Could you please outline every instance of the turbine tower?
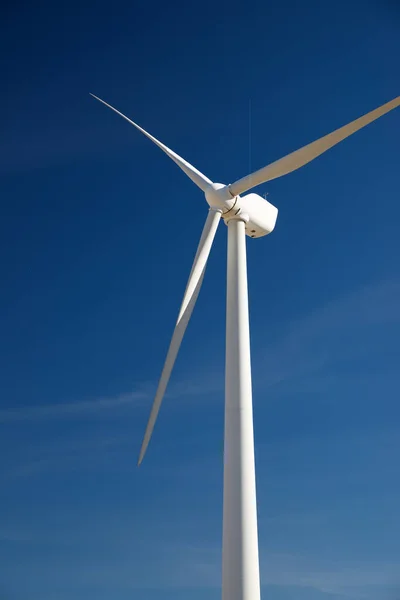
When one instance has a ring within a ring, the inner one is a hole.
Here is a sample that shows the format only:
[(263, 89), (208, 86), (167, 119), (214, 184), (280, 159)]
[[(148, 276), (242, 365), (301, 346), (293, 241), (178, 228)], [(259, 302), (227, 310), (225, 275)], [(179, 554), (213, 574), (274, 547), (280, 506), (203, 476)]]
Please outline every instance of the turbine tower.
[(225, 405), (224, 450), (223, 545), (222, 550), (222, 600), (260, 600), (260, 586), (253, 425), (246, 252), (246, 236), (257, 238), (271, 233), (275, 227), (278, 211), (273, 205), (255, 193), (240, 195), (252, 188), (297, 170), (352, 134), (400, 105), (400, 96), (395, 99), (308, 145), (229, 185), (214, 183), (186, 161), (116, 109), (92, 94), (97, 99), (129, 122), (165, 152), (204, 193), (209, 210), (196, 254), (151, 411), (139, 456), (140, 465), (146, 452), (179, 348), (203, 281), (206, 264), (221, 217), (228, 226), (227, 269)]

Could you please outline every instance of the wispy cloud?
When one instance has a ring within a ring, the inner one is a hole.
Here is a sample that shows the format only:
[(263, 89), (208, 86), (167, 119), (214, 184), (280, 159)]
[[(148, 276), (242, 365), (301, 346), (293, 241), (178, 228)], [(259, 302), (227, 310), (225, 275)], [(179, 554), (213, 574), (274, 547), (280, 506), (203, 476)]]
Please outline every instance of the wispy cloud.
[[(351, 361), (376, 353), (376, 334), (384, 330), (393, 343), (395, 339), (395, 328), (400, 322), (400, 282), (391, 280), (370, 285), (333, 301), (287, 326), (281, 337), (273, 341), (264, 352), (255, 354), (255, 383), (256, 399), (258, 391), (274, 388), (270, 398), (278, 397), (292, 390), (305, 394), (322, 393), (326, 390), (352, 390), (354, 396), (364, 397), (381, 389), (384, 382), (393, 389), (400, 384), (397, 369), (383, 373), (364, 371), (361, 377), (351, 371), (340, 375), (335, 367), (336, 359)], [(156, 387), (155, 383), (143, 383), (134, 391), (113, 396), (72, 402), (0, 409), (0, 425), (27, 423), (73, 422), (82, 419), (103, 420), (111, 415), (116, 418), (114, 431), (97, 431), (95, 439), (92, 432), (85, 441), (74, 439), (69, 441), (49, 437), (46, 449), (41, 439), (33, 442), (29, 454), (20, 450), (9, 454), (8, 464), (3, 474), (14, 477), (31, 476), (53, 469), (93, 468), (97, 465), (113, 464), (117, 469), (121, 455), (121, 444), (139, 443), (142, 432), (129, 432), (129, 438), (123, 439), (125, 433), (121, 429), (121, 418), (140, 409), (141, 418), (150, 407)], [(193, 401), (199, 398), (203, 402), (215, 392), (222, 393), (223, 379), (213, 373), (202, 381), (173, 381), (165, 400), (174, 399), (175, 409), (186, 406), (188, 397)], [(209, 469), (208, 457), (192, 457), (174, 466), (170, 476), (181, 477)], [(386, 447), (389, 439), (386, 426), (383, 433), (375, 429), (374, 438), (379, 440), (379, 447)], [(313, 445), (314, 441), (308, 432), (304, 442)], [(278, 451), (276, 445), (268, 450), (269, 457)], [(341, 427), (340, 434), (341, 446), (346, 438)], [(289, 441), (285, 439), (285, 447), (289, 450)], [(295, 439), (296, 447), (298, 452), (299, 439)], [(145, 419), (140, 425), (140, 430), (145, 424)], [(257, 444), (261, 453), (263, 445)], [(330, 438), (336, 432), (329, 431)], [(136, 446), (131, 449), (136, 454)]]
[(287, 554), (276, 554), (272, 553), (266, 555), (261, 567), (262, 582), (266, 585), (294, 586), (312, 588), (322, 592), (336, 594), (345, 598), (369, 598), (380, 588), (380, 594), (389, 586), (393, 586), (397, 582), (400, 569), (400, 562), (389, 563), (374, 561), (361, 561), (353, 564), (342, 561), (323, 561), (319, 559)]
[[(306, 590), (315, 591), (338, 598), (360, 600), (382, 598), (387, 591), (395, 586), (400, 570), (400, 563), (359, 562), (353, 563), (328, 561), (296, 555), (269, 552), (263, 555), (260, 565), (261, 581), (263, 588), (293, 588), (295, 598), (297, 591)], [(173, 544), (169, 547), (161, 543), (151, 554), (152, 566), (151, 570), (141, 570), (133, 567), (136, 563), (135, 556), (127, 556), (116, 563), (109, 563), (102, 568), (85, 568), (81, 575), (86, 585), (93, 584), (134, 590), (157, 589), (179, 589), (216, 590), (221, 588), (221, 547), (207, 547)], [(157, 572), (156, 581), (153, 575)]]
[[(147, 382), (140, 385), (136, 391), (119, 394), (115, 396), (103, 397), (95, 399), (41, 405), (25, 406), (17, 408), (10, 408), (0, 409), (0, 424), (15, 422), (30, 421), (65, 420), (78, 419), (85, 416), (99, 416), (108, 414), (110, 410), (149, 406), (156, 390), (156, 385)], [(222, 390), (224, 380), (213, 377), (208, 380), (198, 382), (182, 381), (171, 385), (165, 396), (176, 400), (202, 396)]]
[[(183, 540), (163, 537), (163, 528), (155, 527), (146, 530), (146, 535), (142, 536), (137, 521), (132, 516), (118, 517), (114, 515), (99, 528), (98, 515), (81, 524), (82, 528), (60, 530), (52, 527), (46, 530), (41, 527), (37, 529), (5, 526), (0, 527), (0, 541), (34, 547), (51, 546), (55, 548), (66, 547), (84, 549), (86, 544), (96, 541), (100, 548), (109, 547), (111, 553), (98, 552), (92, 548), (90, 558), (82, 564), (81, 553), (71, 557), (67, 569), (57, 558), (58, 551), (43, 564), (31, 559), (29, 565), (24, 565), (24, 571), (29, 575), (32, 568), (32, 577), (44, 577), (46, 569), (57, 566), (59, 576), (67, 581), (72, 569), (76, 583), (80, 586), (99, 586), (116, 590), (177, 589), (218, 590), (221, 584), (221, 543), (201, 544), (188, 543)], [(313, 555), (277, 552), (261, 542), (260, 564), (261, 580), (264, 589), (294, 589), (287, 597), (314, 598), (313, 591), (343, 599), (372, 600), (386, 598), (399, 582), (400, 565), (399, 556), (390, 561), (383, 558), (351, 560), (339, 557), (334, 559)]]
[(268, 345), (261, 359), (254, 362), (259, 373), (255, 384), (261, 387), (276, 387), (323, 371), (338, 360), (344, 362), (367, 357), (377, 352), (377, 340), (380, 328), (386, 328), (390, 338), (394, 340), (392, 326), (400, 324), (400, 280), (388, 280), (370, 284), (337, 298), (286, 326), (281, 337)]
[(6, 409), (0, 410), (0, 423), (8, 423), (12, 422), (25, 421), (78, 418), (82, 416), (100, 414), (106, 410), (129, 406), (142, 404), (144, 400), (148, 398), (148, 393), (139, 391), (119, 395), (114, 397), (107, 397), (91, 400), (85, 400), (78, 402), (63, 403), (31, 406), (22, 407), (17, 409)]
[[(374, 325), (380, 326), (400, 323), (400, 282), (391, 280), (369, 285), (335, 300), (292, 323), (287, 325), (282, 336), (269, 345), (263, 352), (254, 353), (254, 364), (263, 377), (257, 376), (256, 385), (260, 387), (278, 386), (297, 378), (318, 373), (339, 355), (342, 360), (376, 349), (371, 339), (369, 346), (364, 337), (357, 343), (357, 332), (367, 332)], [(0, 410), (0, 424), (28, 420), (72, 419), (87, 415), (97, 415), (111, 409), (144, 405), (153, 397), (156, 387), (154, 383), (143, 383), (138, 390), (109, 397), (65, 403), (59, 403), (22, 407), (17, 409), (9, 408)], [(213, 392), (220, 392), (223, 388), (223, 377), (214, 374), (202, 381), (180, 381), (169, 386), (166, 396), (175, 399), (189, 396), (200, 397)]]
[[(261, 582), (264, 587), (271, 586), (304, 588), (345, 598), (375, 598), (376, 592), (381, 598), (383, 592), (396, 584), (399, 578), (400, 562), (360, 561), (356, 562), (324, 560), (316, 557), (270, 552), (261, 553), (260, 568)], [(160, 553), (161, 562), (160, 567), (164, 585), (177, 588), (195, 587), (200, 588), (219, 588), (221, 583), (221, 547), (204, 547), (192, 545), (182, 546), (172, 545), (167, 552)], [(149, 585), (143, 580), (144, 588)]]
[[(22, 462), (15, 461), (3, 471), (2, 476), (15, 478), (36, 476), (48, 471), (64, 472), (69, 471), (84, 470), (92, 472), (97, 469), (111, 468), (114, 472), (126, 467), (126, 462), (121, 459), (127, 456), (136, 455), (137, 448), (132, 448), (132, 437), (127, 434), (122, 434), (111, 437), (89, 436), (84, 439), (72, 439), (68, 441), (53, 440), (46, 445), (36, 444), (27, 452), (23, 454)], [(132, 468), (133, 460), (128, 464)]]

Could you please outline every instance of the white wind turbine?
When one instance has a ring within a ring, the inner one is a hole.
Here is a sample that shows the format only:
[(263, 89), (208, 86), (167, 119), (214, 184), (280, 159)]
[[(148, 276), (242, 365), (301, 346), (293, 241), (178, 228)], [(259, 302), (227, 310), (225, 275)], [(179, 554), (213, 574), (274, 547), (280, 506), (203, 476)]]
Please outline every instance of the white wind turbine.
[(400, 105), (400, 96), (345, 126), (243, 178), (230, 185), (214, 183), (178, 155), (116, 109), (92, 94), (92, 96), (110, 108), (138, 129), (166, 153), (205, 194), (209, 211), (197, 250), (145, 433), (139, 459), (139, 465), (145, 454), (180, 345), (201, 287), (209, 254), (220, 219), (224, 220), (228, 227), (226, 330), (225, 416), (224, 435), (224, 487), (223, 510), (222, 589), (222, 600), (260, 600), (260, 593), (253, 425), (246, 252), (245, 236), (261, 237), (272, 232), (276, 222), (278, 209), (257, 194), (239, 195), (258, 185), (285, 175), (301, 167), (360, 129)]

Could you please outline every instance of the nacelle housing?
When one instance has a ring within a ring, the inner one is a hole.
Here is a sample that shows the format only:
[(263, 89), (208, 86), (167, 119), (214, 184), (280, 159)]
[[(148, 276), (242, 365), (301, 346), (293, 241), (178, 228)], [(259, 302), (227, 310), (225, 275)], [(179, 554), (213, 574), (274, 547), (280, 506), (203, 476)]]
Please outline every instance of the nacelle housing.
[(239, 196), (233, 208), (228, 213), (221, 215), (227, 222), (234, 215), (246, 214), (249, 218), (245, 228), (246, 233), (249, 237), (254, 238), (265, 236), (273, 231), (276, 223), (278, 213), (278, 209), (262, 197), (254, 193), (241, 197)]

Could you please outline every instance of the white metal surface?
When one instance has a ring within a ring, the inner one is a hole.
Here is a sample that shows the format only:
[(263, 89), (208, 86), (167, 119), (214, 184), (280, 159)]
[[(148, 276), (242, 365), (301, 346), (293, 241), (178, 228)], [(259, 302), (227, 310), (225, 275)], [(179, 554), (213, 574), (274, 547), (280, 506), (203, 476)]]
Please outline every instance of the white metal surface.
[(149, 443), (160, 408), (180, 346), (201, 287), (207, 262), (212, 245), (221, 216), (221, 210), (210, 209), (206, 220), (190, 274), (184, 296), (163, 369), (154, 400), (141, 448), (138, 462), (139, 466), (142, 461)]
[(232, 211), (223, 215), (225, 221), (229, 218), (230, 212), (235, 212), (239, 209), (238, 215), (243, 214), (248, 215), (248, 221), (245, 228), (245, 234), (252, 238), (261, 237), (270, 234), (274, 229), (278, 214), (278, 209), (269, 202), (255, 193), (251, 193), (242, 197), (238, 196), (237, 201)]
[(222, 586), (222, 600), (260, 600), (260, 594), (255, 468), (254, 451), (252, 397), (249, 326), (247, 280), (245, 221), (234, 218), (228, 222), (228, 252), (227, 275), (225, 409), (224, 466), (223, 533)]

